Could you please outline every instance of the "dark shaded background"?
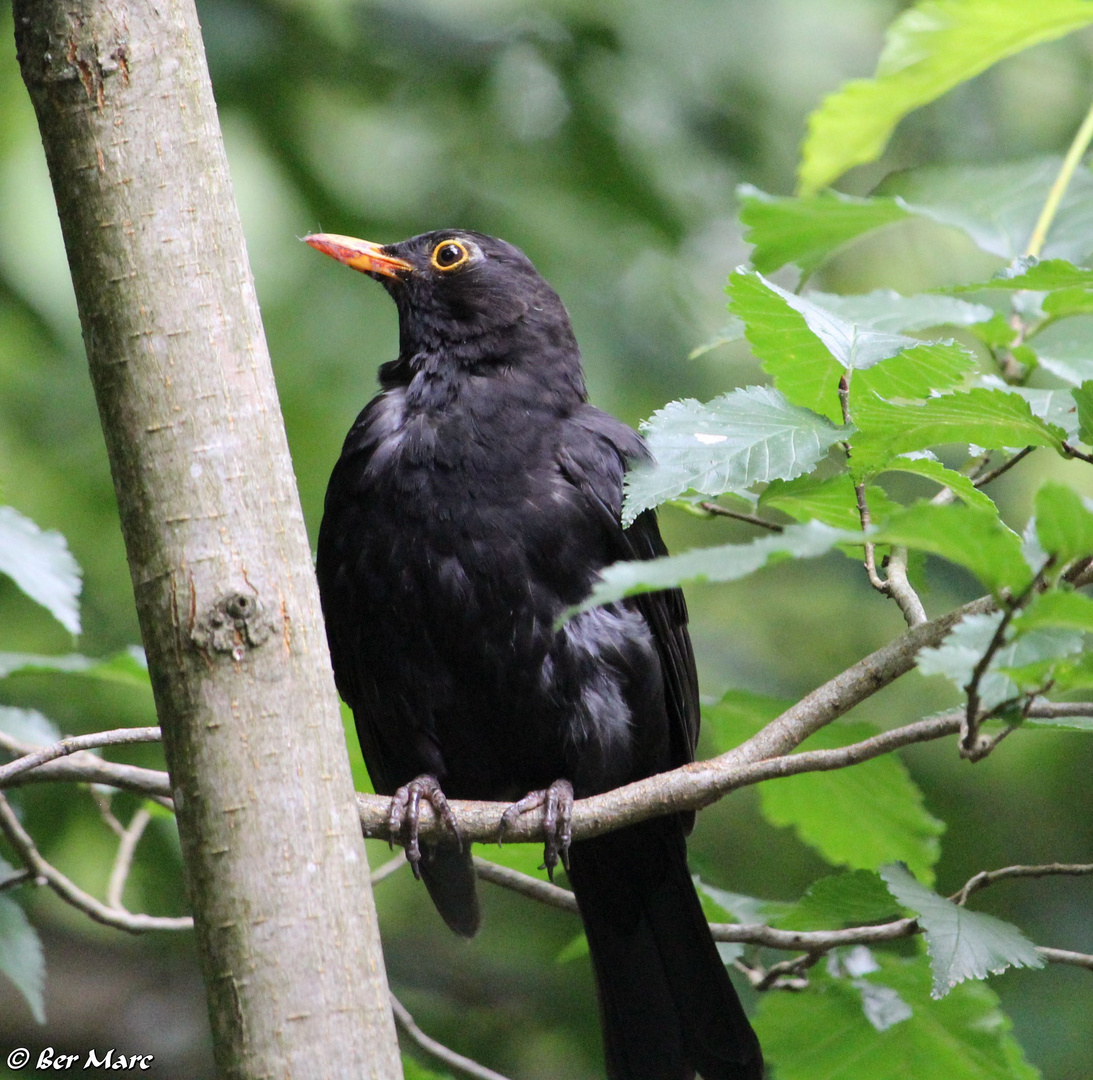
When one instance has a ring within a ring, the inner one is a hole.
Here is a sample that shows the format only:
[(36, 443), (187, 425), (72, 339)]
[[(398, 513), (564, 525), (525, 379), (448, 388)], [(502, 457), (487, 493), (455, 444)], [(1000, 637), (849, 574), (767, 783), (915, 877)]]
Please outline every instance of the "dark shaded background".
[[(686, 354), (725, 323), (723, 283), (748, 252), (735, 219), (734, 186), (743, 181), (788, 194), (806, 114), (844, 80), (872, 72), (886, 25), (902, 6), (885, 0), (522, 2), (517, 0), (206, 0), (198, 7), (308, 524), (314, 539), (326, 479), (348, 425), (372, 392), (376, 366), (396, 353), (396, 313), (382, 290), (309, 251), (297, 238), (320, 228), (386, 242), (452, 224), (501, 235), (525, 249), (566, 301), (583, 348), (593, 400), (634, 424), (672, 397), (704, 397), (763, 378), (742, 347), (724, 347), (692, 362)], [(116, 511), (42, 150), (14, 57), (10, 10), (0, 13), (0, 317), (0, 499), (66, 536), (85, 573), (83, 634), (77, 643), (0, 576), (0, 650), (108, 654), (139, 640)], [(515, 1078), (594, 1078), (601, 1060), (588, 961), (555, 962), (579, 928), (574, 919), (486, 888), (484, 932), (470, 945), (445, 932), (421, 890), (402, 873), (377, 887), (391, 983), (426, 1031)], [(0, 977), (0, 1046), (155, 1053), (159, 1077), (211, 1076), (202, 991), (188, 935), (130, 938), (98, 927), (45, 894), (25, 898), (47, 949), (47, 1026), (39, 1029), (9, 984)], [(787, 696), (803, 693), (899, 632), (898, 613), (866, 587), (859, 569), (836, 555), (820, 562), (775, 567), (736, 585), (692, 592), (695, 641), (706, 695), (734, 686)], [(1042, 733), (1010, 739), (1002, 751), (973, 768), (947, 744), (905, 754), (933, 812), (949, 822), (937, 885), (952, 891), (976, 870), (1019, 861), (1090, 860), (1093, 754), (1088, 736)], [(889, 171), (932, 161), (998, 161), (1064, 149), (1088, 105), (1093, 38), (1085, 33), (1020, 55), (906, 120), (882, 162), (844, 177), (843, 190), (863, 193)], [(692, 843), (696, 869), (723, 888), (791, 900), (826, 867), (806, 846), (760, 819), (755, 792), (744, 792), (705, 813)], [(1088, 973), (1059, 968), (993, 979), (1029, 1056), (1053, 1080), (1093, 1077), (1093, 990)], [(946, 231), (910, 223), (853, 245), (812, 283), (832, 291), (919, 290), (984, 262)], [(47, 857), (101, 896), (115, 847), (87, 793), (45, 787), (20, 794), (27, 822)], [(71, 733), (152, 721), (150, 695), (51, 676), (0, 682), (0, 703), (38, 708)], [(1040, 944), (1093, 951), (1089, 879), (1001, 885), (982, 895), (982, 907), (1016, 921)], [(158, 822), (145, 841), (125, 898), (133, 910), (183, 911), (176, 839)], [(912, 675), (858, 711), (881, 724), (901, 723), (952, 701), (942, 683)], [(673, 548), (748, 536), (744, 526), (702, 523), (669, 509), (663, 528)], [(1012, 523), (1022, 525), (1046, 465), (1031, 463), (1005, 477), (1003, 501)], [(935, 614), (977, 593), (972, 580), (935, 565), (927, 606)], [(155, 763), (155, 747), (130, 753), (131, 760)], [(114, 809), (126, 817), (135, 803), (119, 796)]]

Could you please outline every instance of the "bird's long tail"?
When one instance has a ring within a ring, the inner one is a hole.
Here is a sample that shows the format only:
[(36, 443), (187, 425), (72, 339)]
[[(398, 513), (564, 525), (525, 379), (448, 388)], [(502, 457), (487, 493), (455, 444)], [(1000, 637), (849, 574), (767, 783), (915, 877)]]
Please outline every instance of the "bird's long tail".
[(710, 934), (688, 869), (683, 828), (678, 818), (666, 816), (571, 845), (569, 875), (584, 922), (598, 990), (608, 1075), (613, 1080), (690, 1080), (696, 1071), (706, 1080), (762, 1080), (763, 1064), (759, 1043), (749, 1023)]

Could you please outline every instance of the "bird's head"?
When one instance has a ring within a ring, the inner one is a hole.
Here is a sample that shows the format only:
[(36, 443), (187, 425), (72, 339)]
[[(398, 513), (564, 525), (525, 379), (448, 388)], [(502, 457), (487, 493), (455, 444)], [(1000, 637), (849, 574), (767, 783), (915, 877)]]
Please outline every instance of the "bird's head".
[(553, 289), (542, 279), (529, 259), (515, 245), (469, 230), (445, 229), (423, 234), (388, 246), (334, 234), (314, 234), (303, 238), (310, 246), (381, 282), (396, 302), (400, 319), (400, 352), (404, 359), (443, 352), (449, 359), (468, 366), (493, 363), (506, 366), (519, 362), (521, 357), (537, 357), (541, 362), (553, 356), (579, 368), (579, 355), (565, 308)]

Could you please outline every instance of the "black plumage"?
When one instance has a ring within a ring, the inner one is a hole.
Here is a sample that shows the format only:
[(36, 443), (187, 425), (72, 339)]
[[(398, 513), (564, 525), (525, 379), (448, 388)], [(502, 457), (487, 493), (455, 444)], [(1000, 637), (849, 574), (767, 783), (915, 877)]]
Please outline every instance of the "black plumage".
[[(563, 304), (520, 251), (502, 241), (464, 230), (443, 230), (384, 247), (326, 233), (306, 238), (311, 245), (382, 281), (399, 308), (400, 356), (379, 368), (381, 391), (358, 416), (331, 477), (319, 539), (317, 570), (337, 685), (353, 711), (364, 756), (377, 792), (389, 794), (425, 776), (409, 793), (433, 799), (435, 785), (450, 797), (513, 801), (565, 779), (580, 798), (692, 761), (698, 730), (697, 684), (682, 593), (673, 589), (588, 611), (555, 630), (559, 613), (586, 597), (600, 568), (619, 559), (646, 559), (665, 552), (654, 515), (647, 511), (625, 530), (620, 522), (624, 472), (649, 454), (635, 431), (587, 403), (579, 352)], [(587, 932), (598, 987), (609, 1075), (620, 1080), (682, 1080), (699, 1071), (706, 1080), (755, 1080), (763, 1075), (760, 1050), (707, 929), (688, 871), (684, 839), (691, 820), (673, 815), (571, 845), (569, 875)], [(420, 872), (440, 913), (452, 929), (469, 937), (479, 920), (470, 850), (422, 845)]]

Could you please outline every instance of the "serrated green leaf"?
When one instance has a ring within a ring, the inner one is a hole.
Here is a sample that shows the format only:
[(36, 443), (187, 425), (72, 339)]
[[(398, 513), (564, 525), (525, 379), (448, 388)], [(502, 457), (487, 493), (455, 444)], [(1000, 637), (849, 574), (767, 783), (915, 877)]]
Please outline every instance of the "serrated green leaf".
[(81, 588), (81, 572), (62, 535), (54, 531), (43, 531), (32, 521), (9, 506), (0, 506), (0, 572), (8, 575), (26, 595), (44, 607), (73, 635), (81, 632), (78, 600)]
[[(991, 498), (975, 487), (971, 480), (966, 476), (946, 467), (942, 462), (932, 457), (912, 457), (901, 455), (891, 460), (885, 468), (883, 472), (902, 472), (920, 476), (933, 481), (949, 489), (968, 506), (976, 508), (994, 516), (998, 516), (998, 510)], [(878, 516), (873, 520), (881, 520)]]
[(801, 198), (772, 196), (748, 184), (737, 187), (737, 196), (741, 206), (740, 216), (745, 229), (745, 239), (754, 246), (751, 263), (761, 272), (770, 273), (787, 264), (794, 263), (807, 276), (823, 263), (832, 252), (861, 234), (909, 217), (909, 212), (894, 199), (855, 197), (832, 191)]
[(1036, 533), (1041, 546), (1045, 552), (1055, 557), (1057, 570), (1076, 558), (1093, 555), (1093, 515), (1075, 490), (1061, 483), (1049, 481), (1040, 488), (1036, 497)]
[(811, 884), (799, 902), (772, 924), (781, 928), (799, 930), (840, 929), (849, 926), (863, 925), (889, 920), (900, 915), (899, 909), (878, 873), (866, 870), (855, 870), (822, 878)]
[(858, 295), (844, 295), (809, 291), (803, 298), (851, 322), (875, 330), (895, 333), (917, 331), (948, 325), (967, 326), (991, 320), (995, 312), (984, 304), (972, 303), (941, 294), (923, 294), (904, 296), (888, 288)]
[(817, 414), (789, 403), (778, 391), (767, 387), (751, 387), (730, 392), (704, 405), (692, 399), (669, 403), (642, 426), (656, 464), (633, 469), (627, 476), (623, 522), (628, 525), (641, 512), (690, 490), (709, 496), (742, 492), (756, 484), (793, 477), (812, 468), (847, 432)]
[(1028, 403), (1033, 415), (1060, 428), (1068, 440), (1077, 439), (1079, 432), (1079, 422), (1073, 391), (1068, 388), (1049, 390), (1009, 385), (995, 375), (983, 375), (978, 381), (978, 385), (991, 389), (995, 389), (1019, 396)]
[[(849, 769), (801, 774), (758, 784), (763, 814), (774, 825), (793, 828), (802, 841), (816, 849), (830, 863), (870, 871), (895, 858), (907, 860), (928, 878), (940, 852), (937, 838), (946, 827), (924, 809), (922, 795), (898, 759), (891, 755), (875, 758)], [(744, 742), (787, 708), (790, 702), (736, 690), (702, 709), (704, 737), (715, 753), (725, 752)], [(808, 738), (804, 750), (838, 748), (876, 735), (876, 729), (865, 723), (838, 723), (827, 726)]]
[(1054, 730), (1075, 730), (1087, 732), (1093, 732), (1093, 716), (1076, 716), (1072, 717), (1044, 718), (1029, 717), (1025, 719), (1022, 731), (1031, 728), (1042, 728)]
[[(1038, 1080), (1040, 1073), (1026, 1063), (992, 989), (980, 982), (963, 982), (942, 1000), (930, 999), (931, 974), (925, 955), (906, 958), (874, 953), (879, 969), (858, 979), (837, 977), (819, 965), (810, 972), (809, 987), (799, 994), (764, 994), (754, 1023), (767, 1059), (780, 1080), (953, 1080)], [(910, 1007), (912, 1016), (879, 1032), (865, 1015), (858, 984), (864, 981), (891, 989)]]
[(976, 357), (962, 346), (951, 342), (922, 342), (917, 346), (879, 364), (869, 370), (856, 373), (851, 381), (850, 392), (851, 409), (853, 413), (854, 402), (864, 396), (876, 395), (884, 399), (924, 399), (961, 385), (976, 366)]
[[(891, 175), (878, 187), (878, 194), (898, 197), (911, 213), (963, 231), (981, 249), (1009, 261), (1023, 254), (1040, 212), (1063, 163), (1060, 157), (1044, 157), (991, 165), (945, 165), (931, 166)], [(1093, 245), (1093, 175), (1081, 168), (1073, 175), (1042, 251), (1045, 259), (1059, 258), (1078, 264), (1085, 261)]]
[(874, 396), (856, 397), (852, 405), (852, 420), (860, 430), (852, 438), (851, 468), (857, 477), (871, 476), (886, 467), (896, 455), (954, 443), (968, 443), (989, 449), (1001, 449), (1030, 445), (1051, 447), (1061, 452), (1065, 434), (1063, 430), (1036, 417), (1025, 400), (1019, 396), (999, 390), (976, 387), (939, 396), (920, 403), (896, 404)]
[(918, 914), (930, 957), (934, 983), (931, 996), (941, 998), (958, 983), (968, 979), (982, 979), (1011, 967), (1041, 968), (1045, 962), (1017, 927), (986, 914), (969, 910), (935, 893), (918, 882), (904, 865), (892, 864), (881, 869), (880, 874), (892, 894), (902, 905)]
[(674, 587), (687, 582), (725, 582), (739, 579), (780, 558), (813, 558), (825, 554), (837, 543), (860, 542), (860, 535), (831, 528), (814, 520), (801, 525), (791, 525), (778, 534), (760, 537), (746, 544), (733, 544), (693, 550), (681, 554), (644, 561), (616, 562), (602, 571), (599, 579), (586, 601), (562, 614), (562, 622), (591, 608), (639, 593)]
[[(840, 473), (833, 476), (821, 479), (811, 474), (789, 481), (775, 481), (766, 488), (759, 498), (759, 506), (777, 509), (799, 521), (815, 519), (833, 527), (849, 530), (860, 529), (861, 523), (854, 484), (848, 474)], [(882, 520), (899, 508), (880, 487), (871, 485), (866, 488), (866, 501), (874, 520)]]
[(1093, 289), (1093, 270), (1077, 266), (1066, 259), (1051, 259), (1041, 260), (1027, 256), (1017, 258), (1008, 266), (986, 281), (956, 286), (954, 291), (961, 293), (991, 290), (1026, 290), (1045, 292), (1069, 288)]
[[(1019, 686), (1009, 674), (1010, 670), (1037, 664), (1041, 677), (1040, 686), (1050, 668), (1082, 650), (1082, 635), (1066, 628), (1045, 627), (1032, 629), (1016, 638), (1012, 629), (1008, 641), (996, 652), (979, 684), (980, 705), (987, 710), (1018, 695)], [(962, 693), (971, 680), (974, 670), (987, 650), (1002, 618), (1002, 612), (967, 615), (951, 630), (940, 646), (921, 649), (916, 658), (916, 666), (923, 675), (945, 675)]]
[(1078, 426), (1076, 436), (1087, 445), (1093, 445), (1093, 381), (1085, 381), (1071, 392), (1075, 403)]
[(1093, 379), (1093, 315), (1079, 315), (1053, 323), (1029, 340), (1042, 367), (1075, 387)]
[(721, 889), (694, 875), (693, 880), (707, 918), (710, 922), (734, 922), (744, 924), (767, 924), (772, 925), (792, 906), (783, 902), (766, 900)]
[(897, 123), (908, 113), (932, 101), (996, 63), (1039, 42), (1052, 40), (1093, 21), (1093, 14), (1082, 0), (1009, 0), (1001, 6), (993, 0), (921, 0), (891, 23), (874, 78), (852, 80), (826, 99), (810, 117), (798, 172), (800, 190), (808, 194), (828, 185), (848, 169), (880, 157)]
[[(817, 850), (831, 865), (873, 870), (893, 859), (905, 859), (922, 875), (932, 879), (932, 868), (941, 853), (938, 838), (946, 826), (924, 809), (922, 794), (900, 761), (892, 755), (872, 759), (848, 769), (801, 774), (759, 784), (763, 815), (775, 826), (792, 827), (802, 841)], [(877, 730), (866, 724), (839, 723), (823, 729), (806, 740), (804, 750), (836, 748), (874, 736)]]
[(1052, 590), (1033, 597), (1028, 606), (1016, 615), (1013, 621), (1014, 632), (1021, 634), (1045, 628), (1058, 628), (1093, 633), (1093, 599), (1077, 592)]
[(1018, 592), (1031, 582), (1033, 574), (1023, 555), (1020, 537), (1001, 522), (996, 511), (987, 512), (978, 508), (959, 504), (937, 505), (927, 502), (919, 502), (889, 517), (873, 535), (874, 542), (898, 545), (940, 556), (969, 570), (995, 592), (1007, 587)]
[(27, 918), (21, 906), (8, 896), (0, 894), (0, 971), (12, 981), (26, 1001), (36, 1021), (42, 1025), (46, 1021), (44, 1003), (45, 961), (38, 934)]

